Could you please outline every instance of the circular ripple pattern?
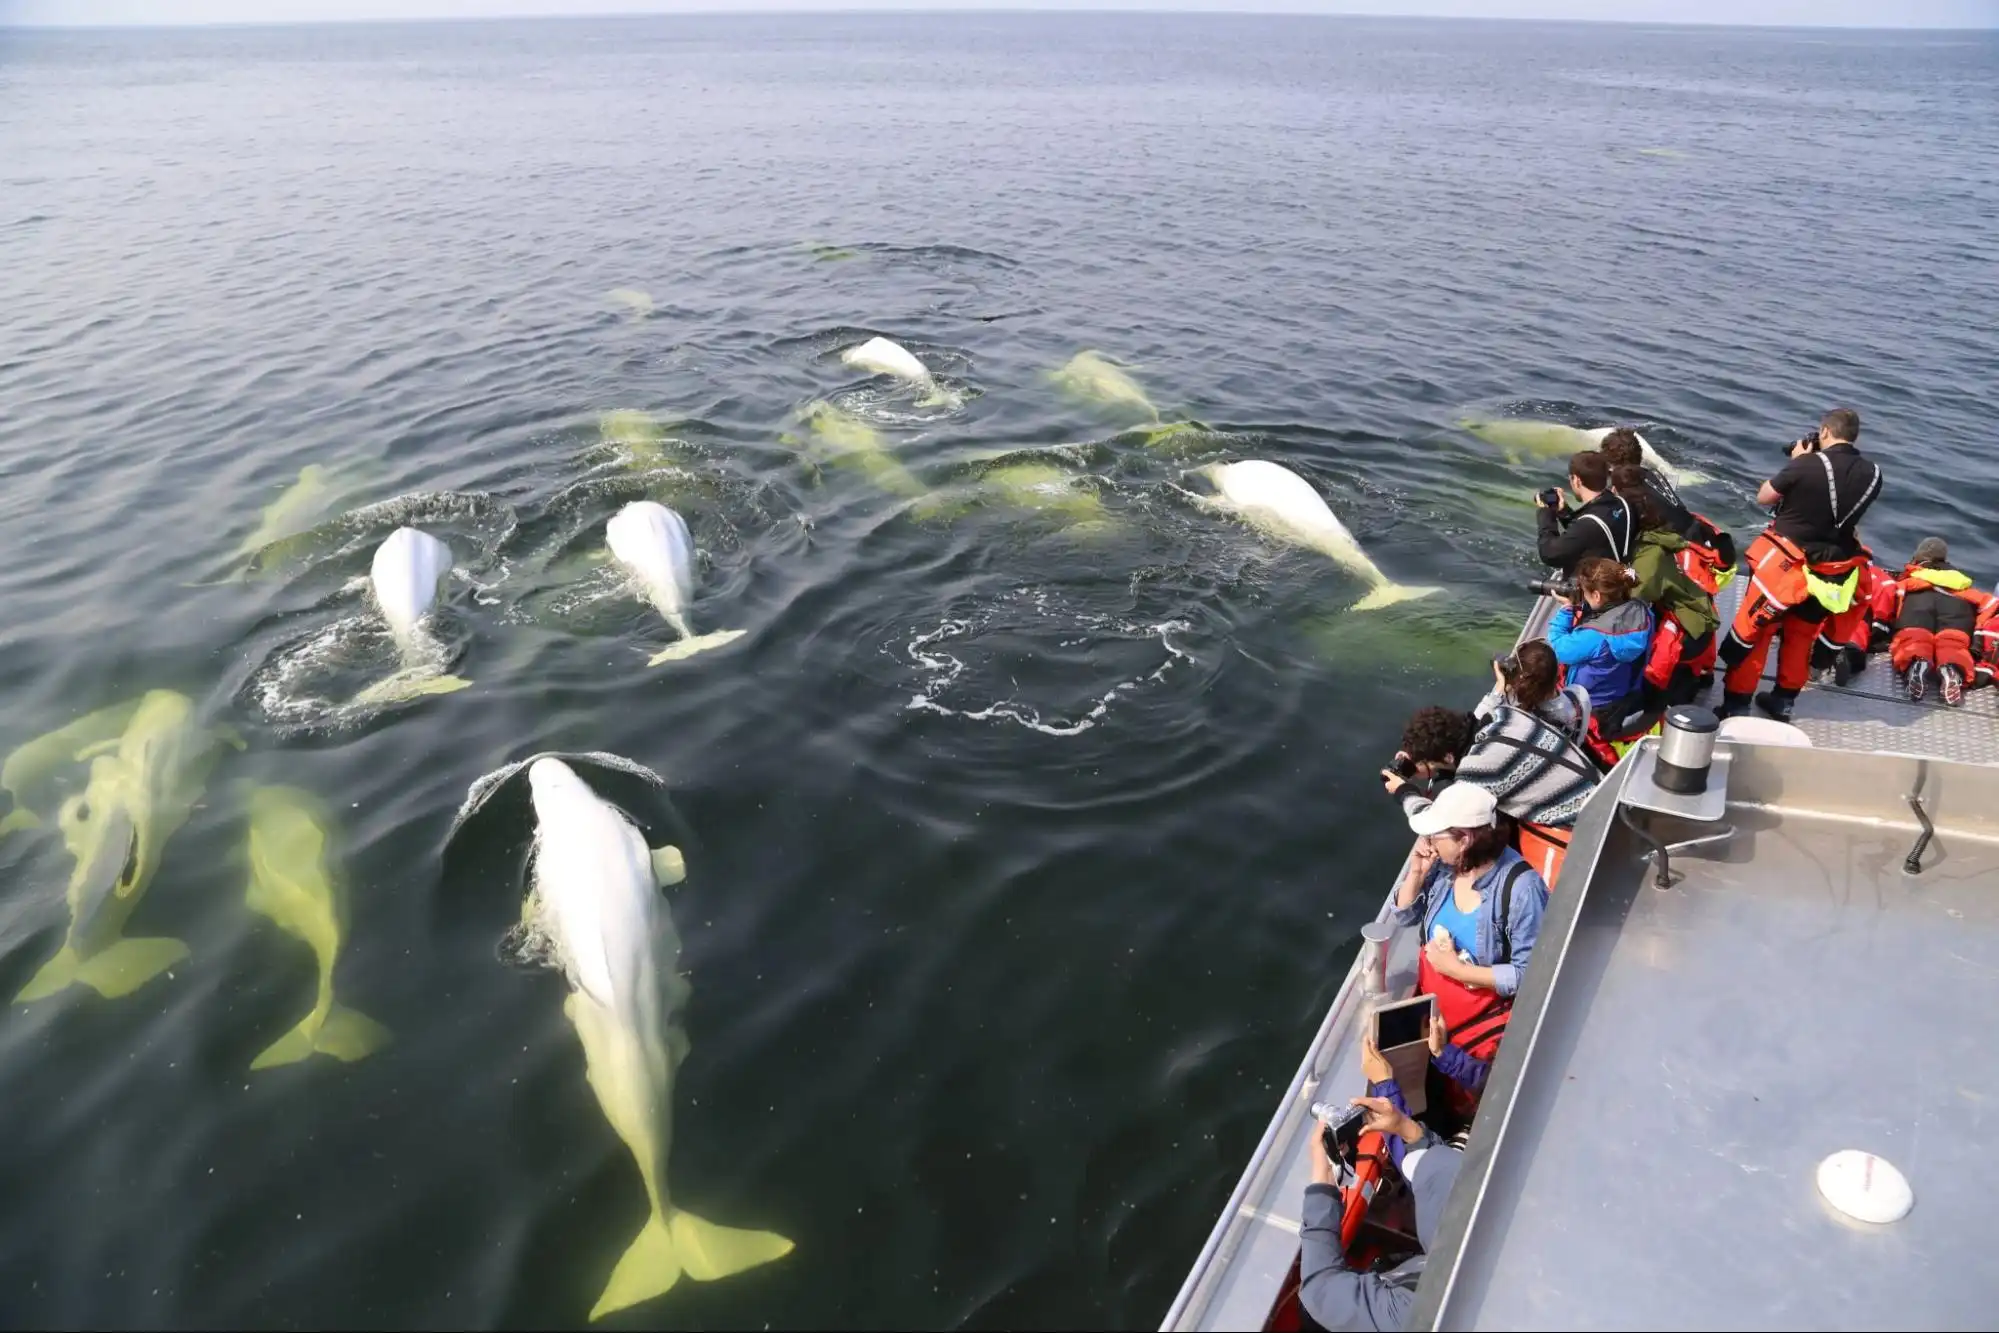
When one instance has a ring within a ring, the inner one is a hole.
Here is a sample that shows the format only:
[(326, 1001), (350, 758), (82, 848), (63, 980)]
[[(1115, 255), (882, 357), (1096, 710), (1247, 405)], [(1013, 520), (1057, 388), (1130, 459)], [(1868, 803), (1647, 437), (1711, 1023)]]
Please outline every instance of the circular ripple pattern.
[[(502, 967), (494, 945), (519, 910), (519, 838), (447, 865), (441, 842), (469, 782), (534, 750), (616, 750), (664, 772), (691, 876), (670, 898), (693, 988), (668, 1179), (703, 1216), (792, 1236), (790, 1258), (622, 1315), (631, 1327), (1149, 1325), (1169, 1301), (1335, 986), (1404, 842), (1371, 777), (1413, 706), (1471, 696), (1528, 602), (1530, 495), (1560, 468), (1460, 430), (1473, 416), (1639, 425), (1677, 464), (1709, 475), (1699, 506), (1742, 527), (1776, 449), (1836, 402), (1858, 405), (1892, 480), (1867, 535), (1892, 556), (1934, 530), (1976, 574), (1999, 576), (1999, 470), (1989, 456), (1999, 193), (1984, 153), (1999, 103), (1999, 44), (1989, 37), (1177, 17), (906, 15), (0, 35), (0, 681), (3, 749), (148, 688), (177, 688), (244, 734), (169, 850), (133, 928), (189, 941), (172, 975), (116, 1002), (77, 992), (1, 1013), (0, 1322), (31, 1326), (570, 1326), (586, 1312), (645, 1210), (637, 1174), (592, 1099), (556, 978)], [(311, 999), (308, 953), (246, 908), (241, 791), (252, 780), (305, 786), (339, 812), (353, 907), (338, 993), (396, 1035), (366, 1061), (247, 1070)], [(357, 717), (320, 707), (388, 668), (354, 587), (374, 542), (401, 521), (427, 522), (454, 542), (450, 653), (473, 688)], [(1362, 616), (1350, 576), (1204, 510), (1191, 469), (1243, 456), (1279, 459), (1309, 476), (1390, 576), (1450, 594)], [(703, 551), (694, 629), (749, 631), (728, 647), (649, 669), (671, 634), (602, 564), (602, 522), (641, 497), (680, 507)], [(46, 833), (0, 841), (0, 994), (13, 995), (61, 940), (67, 860)], [(1166, 421), (1068, 396), (1052, 373), (1085, 348), (1125, 366)], [(307, 535), (249, 563), (239, 550), (310, 464), (333, 480)], [(879, 333), (906, 343), (938, 372), (937, 398), (847, 369), (838, 352)]]

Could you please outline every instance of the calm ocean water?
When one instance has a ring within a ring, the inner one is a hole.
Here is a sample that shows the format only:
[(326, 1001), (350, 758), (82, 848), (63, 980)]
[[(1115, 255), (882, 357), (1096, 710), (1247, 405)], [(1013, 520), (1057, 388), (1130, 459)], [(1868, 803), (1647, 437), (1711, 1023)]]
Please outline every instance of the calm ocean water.
[[(714, 1220), (791, 1236), (788, 1259), (620, 1315), (627, 1326), (1144, 1326), (1170, 1301), (1329, 998), (1405, 844), (1372, 777), (1413, 706), (1469, 698), (1529, 603), (1531, 492), (1561, 470), (1460, 430), (1470, 416), (1636, 424), (1676, 463), (1711, 477), (1691, 498), (1745, 530), (1776, 449), (1837, 402), (1856, 405), (1892, 480), (1866, 535), (1894, 556), (1933, 531), (1982, 579), (1999, 576), (1999, 467), (1991, 460), (1999, 41), (1992, 37), (1199, 17), (893, 16), (0, 35), (0, 751), (151, 688), (177, 689), (238, 732), (129, 929), (189, 941), (173, 973), (115, 1001), (81, 990), (0, 1011), (0, 1324), (81, 1326), (558, 1326), (583, 1317), (646, 1211), (637, 1175), (590, 1093), (559, 981), (494, 959), (521, 899), (519, 802), (446, 860), (444, 833), (469, 782), (536, 749), (610, 749), (661, 769), (669, 798), (607, 787), (686, 845), (691, 878), (670, 897), (692, 985), (669, 1176), (677, 1201)], [(245, 906), (243, 793), (250, 782), (303, 786), (336, 810), (352, 910), (337, 992), (395, 1034), (365, 1061), (247, 1068), (313, 1001), (310, 953)], [(450, 539), (459, 562), (446, 629), (472, 690), (384, 711), (342, 706), (386, 661), (353, 582), (375, 542), (406, 520)], [(1312, 478), (1390, 576), (1450, 592), (1391, 612), (1352, 613), (1352, 577), (1201, 510), (1181, 474), (1244, 456), (1281, 460)], [(590, 559), (611, 512), (646, 494), (680, 507), (707, 554), (696, 627), (749, 630), (732, 648), (649, 669), (667, 634)], [(52, 829), (0, 841), (0, 993), (15, 994), (62, 940), (69, 861)], [(314, 463), (337, 501), (268, 571), (220, 583), (266, 507)], [(1206, 426), (1154, 441), (1140, 413), (1065, 396), (1048, 373), (1087, 347), (1125, 362), (1163, 416)], [(902, 340), (940, 372), (950, 400), (933, 405), (841, 366), (836, 352), (875, 332)], [(832, 461), (802, 413), (827, 400), (878, 433), (904, 472)], [(1044, 466), (1039, 504), (979, 484), (997, 457)]]

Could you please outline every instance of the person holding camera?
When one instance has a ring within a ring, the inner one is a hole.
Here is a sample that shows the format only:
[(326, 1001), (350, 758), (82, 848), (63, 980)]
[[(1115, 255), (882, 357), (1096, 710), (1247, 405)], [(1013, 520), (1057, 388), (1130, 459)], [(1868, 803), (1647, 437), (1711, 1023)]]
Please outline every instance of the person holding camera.
[(1597, 449), (1572, 454), (1569, 465), (1569, 487), (1580, 507), (1572, 512), (1562, 507), (1560, 493), (1552, 488), (1537, 494), (1538, 554), (1542, 562), (1559, 570), (1563, 578), (1569, 578), (1584, 560), (1598, 555), (1624, 563), (1633, 554), (1638, 528), (1629, 501), (1610, 492), (1609, 461)]
[(1794, 702), (1807, 680), (1819, 625), (1834, 621), (1826, 636), (1829, 647), (1845, 642), (1851, 617), (1866, 614), (1856, 597), (1861, 569), (1871, 558), (1857, 536), (1857, 525), (1883, 488), (1883, 469), (1858, 451), (1859, 415), (1844, 407), (1826, 413), (1817, 431), (1786, 448), (1790, 461), (1760, 487), (1757, 503), (1775, 508), (1771, 521), (1746, 552), (1751, 578), (1735, 618), (1717, 653), (1725, 674), (1721, 716), (1747, 711), (1774, 638), (1780, 638), (1776, 687), (1753, 698), (1754, 705), (1776, 720), (1789, 722)]
[[(1310, 1146), (1312, 1178), (1305, 1191), (1300, 1234), (1300, 1305), (1319, 1327), (1332, 1331), (1401, 1330), (1405, 1325), (1427, 1259), (1421, 1252), (1382, 1272), (1357, 1272), (1348, 1265), (1341, 1232), (1344, 1202), (1339, 1186), (1340, 1171), (1327, 1150), (1324, 1133), (1313, 1133)], [(1352, 1098), (1351, 1105), (1366, 1110), (1361, 1132), (1378, 1132), (1390, 1141), (1397, 1168), (1410, 1186), (1417, 1238), (1425, 1252), (1431, 1245), (1462, 1161), (1462, 1153), (1425, 1129), (1405, 1112), (1397, 1086), (1390, 1080), (1383, 1095)]]
[(1458, 782), (1484, 788), (1492, 794), (1501, 813), (1520, 823), (1568, 829), (1602, 774), (1566, 733), (1535, 713), (1502, 701), (1485, 717), (1441, 706), (1420, 708), (1406, 723), (1395, 763), (1381, 771), (1385, 789), (1398, 800), (1406, 817), (1414, 818), (1432, 804), (1431, 798), (1418, 783)]
[(1494, 687), (1476, 704), (1472, 715), (1482, 723), (1491, 721), (1502, 704), (1528, 712), (1580, 745), (1586, 735), (1591, 713), (1590, 694), (1579, 685), (1563, 685), (1558, 660), (1545, 640), (1537, 639), (1522, 644), (1512, 653), (1494, 657)]
[(1593, 714), (1603, 737), (1623, 736), (1625, 719), (1642, 708), (1645, 664), (1655, 627), (1651, 606), (1632, 598), (1633, 581), (1624, 566), (1609, 558), (1591, 557), (1576, 570), (1576, 590), (1566, 605), (1557, 610), (1547, 626), (1547, 639), (1558, 660), (1567, 668), (1569, 682), (1584, 687), (1593, 703)]

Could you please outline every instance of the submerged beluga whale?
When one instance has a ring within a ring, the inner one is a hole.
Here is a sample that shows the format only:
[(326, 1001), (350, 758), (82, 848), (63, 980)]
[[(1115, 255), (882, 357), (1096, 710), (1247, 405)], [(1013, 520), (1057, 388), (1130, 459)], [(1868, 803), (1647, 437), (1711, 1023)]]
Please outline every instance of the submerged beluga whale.
[[(557, 968), (570, 986), (563, 1008), (585, 1052), (587, 1077), (604, 1113), (639, 1168), (651, 1210), (645, 1223), (617, 1263), (589, 1318), (593, 1320), (665, 1294), (684, 1276), (700, 1281), (720, 1279), (783, 1257), (793, 1242), (772, 1232), (718, 1226), (676, 1206), (666, 1186), (675, 1073), (690, 1049), (679, 1017), (691, 989), (677, 970), (680, 942), (661, 890), (685, 877), (684, 859), (671, 845), (652, 850), (628, 816), (596, 794), (561, 755), (542, 754), (500, 770), (473, 784), (452, 833), (525, 767), (535, 819), (529, 886), (519, 923), (502, 942), (502, 954), (516, 964)], [(573, 756), (660, 782), (659, 775), (616, 755)]]
[(627, 574), (638, 594), (658, 611), (680, 637), (680, 641), (649, 658), (648, 666), (683, 659), (703, 651), (727, 644), (745, 635), (745, 630), (725, 630), (695, 636), (686, 616), (693, 599), (695, 550), (687, 524), (676, 511), (652, 501), (637, 501), (626, 504), (606, 525), (606, 543), (614, 559)]
[(445, 648), (429, 633), (426, 622), (437, 599), (439, 586), (453, 569), (453, 555), (447, 544), (415, 528), (403, 527), (393, 532), (374, 552), (368, 583), (372, 600), (389, 627), (402, 662), (399, 672), (362, 692), (355, 702), (371, 705), (465, 689), (472, 682), (445, 672)]
[(311, 795), (293, 787), (267, 786), (254, 789), (249, 798), (247, 905), (311, 948), (318, 966), (315, 1003), (303, 1018), (256, 1057), (250, 1067), (257, 1070), (298, 1062), (318, 1052), (348, 1063), (363, 1058), (389, 1041), (387, 1029), (359, 1012), (334, 1001), (333, 972), (348, 931), (347, 889), (329, 848), (328, 821)]
[[(128, 994), (188, 955), (187, 945), (175, 938), (125, 938), (122, 929), (148, 889), (161, 862), (165, 845), (190, 816), (200, 798), (223, 740), (242, 744), (227, 734), (200, 726), (189, 698), (171, 690), (154, 690), (132, 704), (100, 711), (85, 719), (106, 733), (74, 750), (71, 760), (90, 764), (86, 787), (60, 804), (57, 818), (63, 840), (75, 863), (66, 893), (71, 919), (62, 947), (24, 986), (16, 1002), (28, 1002), (50, 996), (75, 983), (88, 985), (107, 998)], [(74, 725), (57, 734), (81, 741), (83, 737)]]
[[(1505, 451), (1510, 461), (1518, 462), (1523, 455), (1541, 458), (1561, 458), (1573, 453), (1596, 449), (1614, 426), (1584, 429), (1547, 421), (1505, 418), (1468, 418), (1458, 422), (1459, 427)], [(1637, 434), (1644, 461), (1678, 487), (1697, 487), (1710, 479), (1697, 471), (1679, 468), (1667, 461), (1642, 434)]]
[(1208, 502), (1278, 539), (1319, 552), (1365, 580), (1371, 589), (1352, 609), (1364, 611), (1378, 609), (1442, 591), (1432, 586), (1410, 587), (1392, 583), (1367, 556), (1320, 495), (1302, 476), (1278, 464), (1259, 459), (1207, 466), (1196, 471), (1215, 487)]

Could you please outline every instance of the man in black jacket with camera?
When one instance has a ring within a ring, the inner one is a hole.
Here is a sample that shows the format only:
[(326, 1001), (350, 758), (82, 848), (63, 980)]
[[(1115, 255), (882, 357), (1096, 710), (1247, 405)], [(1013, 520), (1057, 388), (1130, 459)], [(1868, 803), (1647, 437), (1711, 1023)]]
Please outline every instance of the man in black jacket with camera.
[(1639, 523), (1629, 503), (1609, 490), (1609, 462), (1600, 451), (1590, 450), (1573, 454), (1570, 461), (1569, 487), (1581, 507), (1572, 512), (1562, 508), (1558, 490), (1551, 489), (1537, 494), (1538, 554), (1543, 563), (1556, 567), (1565, 579), (1571, 578), (1583, 560), (1600, 555), (1627, 564), (1634, 552)]
[[(1879, 465), (1857, 451), (1861, 420), (1854, 410), (1841, 408), (1826, 413), (1818, 430), (1786, 448), (1787, 464), (1760, 487), (1757, 503), (1775, 508), (1770, 524), (1745, 553), (1750, 575), (1737, 615), (1717, 654), (1725, 673), (1723, 716), (1744, 712), (1751, 702), (1777, 720), (1790, 721), (1792, 706), (1809, 675), (1811, 651), (1821, 624), (1865, 613), (1854, 604), (1860, 568), (1870, 557), (1858, 538), (1857, 526), (1881, 490), (1884, 476)], [(1775, 689), (1755, 695), (1773, 638), (1780, 641)], [(1845, 640), (1842, 631), (1828, 639), (1829, 644)]]

